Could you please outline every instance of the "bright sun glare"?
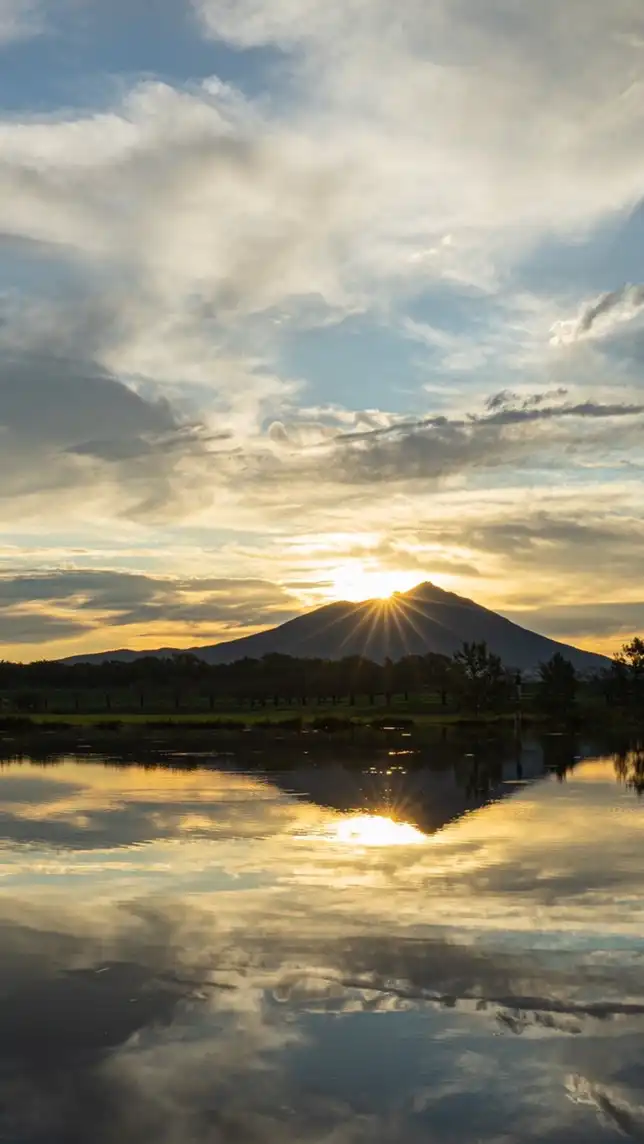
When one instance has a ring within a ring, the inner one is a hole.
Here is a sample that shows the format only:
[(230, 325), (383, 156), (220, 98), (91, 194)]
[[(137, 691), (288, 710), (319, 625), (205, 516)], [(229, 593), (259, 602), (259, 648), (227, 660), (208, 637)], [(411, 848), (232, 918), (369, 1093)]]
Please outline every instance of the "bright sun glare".
[(405, 592), (416, 586), (419, 581), (419, 573), (390, 571), (370, 569), (357, 563), (340, 566), (330, 571), (331, 593), (335, 599), (341, 599), (358, 602), (374, 598), (387, 599), (395, 592)]
[(411, 824), (398, 822), (385, 816), (363, 814), (344, 819), (333, 828), (332, 840), (348, 845), (378, 847), (410, 845), (417, 845), (426, 841), (425, 835)]

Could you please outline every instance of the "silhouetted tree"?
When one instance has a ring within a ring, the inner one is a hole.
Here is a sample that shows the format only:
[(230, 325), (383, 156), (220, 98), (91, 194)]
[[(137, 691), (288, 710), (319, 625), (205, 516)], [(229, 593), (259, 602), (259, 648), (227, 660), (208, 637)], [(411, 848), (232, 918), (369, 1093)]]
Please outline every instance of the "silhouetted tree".
[(500, 657), (488, 651), (486, 643), (482, 642), (464, 642), (461, 650), (454, 655), (454, 664), (460, 675), (463, 698), (467, 706), (476, 712), (483, 710), (497, 710), (508, 693), (508, 679)]
[(613, 659), (611, 672), (612, 676), (613, 692), (618, 702), (633, 707), (640, 713), (644, 708), (644, 639), (636, 636), (630, 643), (626, 643)]
[(454, 661), (445, 656), (434, 653), (429, 653), (423, 658), (424, 670), (424, 677), (427, 687), (438, 695), (442, 708), (447, 706), (450, 693), (454, 693), (460, 689), (460, 673)]
[(631, 642), (623, 645), (619, 653), (616, 655), (615, 660), (627, 667), (629, 671), (635, 675), (638, 679), (644, 679), (644, 639), (636, 636)]
[(568, 722), (575, 716), (578, 681), (574, 667), (561, 653), (556, 653), (548, 662), (539, 664), (539, 678), (536, 699), (539, 710), (549, 718), (561, 722)]

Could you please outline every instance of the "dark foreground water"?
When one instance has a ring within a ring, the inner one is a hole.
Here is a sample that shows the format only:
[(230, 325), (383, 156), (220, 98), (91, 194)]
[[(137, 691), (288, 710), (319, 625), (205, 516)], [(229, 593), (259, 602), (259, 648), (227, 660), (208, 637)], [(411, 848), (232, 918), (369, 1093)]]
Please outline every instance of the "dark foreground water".
[(326, 766), (244, 773), (202, 761), (197, 769), (156, 769), (67, 760), (48, 766), (6, 762), (0, 777), (0, 1140), (28, 1144), (200, 1144), (204, 1142), (346, 1144), (573, 1142), (644, 1140), (644, 809), (633, 786), (635, 758), (586, 759), (564, 776), (542, 775), (542, 753), (529, 745), (492, 778), (471, 759), (438, 771), (396, 754), (358, 771)]

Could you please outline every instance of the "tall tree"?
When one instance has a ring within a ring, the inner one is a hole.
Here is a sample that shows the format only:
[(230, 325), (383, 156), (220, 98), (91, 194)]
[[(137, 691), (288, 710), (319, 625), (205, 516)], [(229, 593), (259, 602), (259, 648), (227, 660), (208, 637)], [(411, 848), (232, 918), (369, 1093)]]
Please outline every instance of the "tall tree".
[(633, 706), (638, 710), (644, 709), (644, 639), (635, 636), (632, 641), (624, 644), (613, 660), (612, 669), (618, 700)]
[(500, 657), (488, 651), (487, 644), (483, 642), (464, 642), (461, 650), (453, 656), (455, 666), (461, 677), (463, 695), (467, 705), (477, 712), (484, 710), (497, 710), (508, 691), (508, 680)]
[(549, 661), (540, 664), (538, 686), (536, 699), (538, 707), (546, 716), (559, 722), (571, 721), (575, 713), (578, 682), (575, 670), (571, 662), (560, 653), (556, 653)]

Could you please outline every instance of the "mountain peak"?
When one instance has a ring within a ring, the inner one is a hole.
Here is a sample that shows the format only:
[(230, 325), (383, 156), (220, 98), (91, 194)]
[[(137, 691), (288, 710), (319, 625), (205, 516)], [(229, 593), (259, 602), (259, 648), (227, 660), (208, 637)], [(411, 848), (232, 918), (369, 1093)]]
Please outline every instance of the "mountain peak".
[(428, 580), (422, 582), (405, 592), (399, 592), (393, 593), (393, 598), (428, 601), (460, 603), (466, 605), (472, 605), (473, 601), (435, 585), (434, 583)]
[[(233, 662), (245, 657), (258, 658), (275, 653), (303, 658), (339, 659), (357, 654), (381, 663), (388, 658), (396, 660), (408, 655), (438, 654), (451, 657), (468, 641), (485, 642), (490, 651), (498, 655), (509, 669), (532, 671), (559, 651), (580, 671), (596, 670), (606, 665), (605, 658), (552, 640), (523, 628), (470, 600), (439, 588), (429, 580), (408, 591), (394, 594), (395, 607), (375, 607), (375, 599), (357, 603), (336, 601), (294, 618), (275, 628), (216, 645), (192, 647), (186, 650), (212, 664)], [(172, 648), (154, 653), (125, 652), (72, 658), (69, 662), (90, 661), (99, 662), (112, 658), (131, 659), (144, 654), (171, 655)]]
[(442, 596), (449, 594), (432, 582), (428, 580), (416, 585), (412, 588), (404, 592), (396, 592), (392, 595), (399, 597), (408, 597), (432, 595)]

